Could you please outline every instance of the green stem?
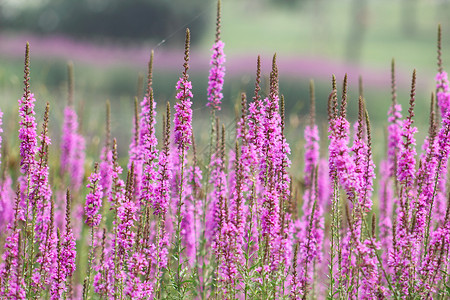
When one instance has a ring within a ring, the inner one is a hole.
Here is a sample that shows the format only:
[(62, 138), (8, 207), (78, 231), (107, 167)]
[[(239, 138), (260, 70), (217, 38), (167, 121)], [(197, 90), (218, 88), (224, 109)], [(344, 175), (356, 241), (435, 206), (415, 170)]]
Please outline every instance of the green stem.
[(94, 228), (92, 225), (91, 230), (91, 242), (89, 254), (88, 263), (87, 278), (86, 291), (83, 299), (85, 300), (89, 299), (90, 281), (92, 266), (94, 247)]
[(183, 145), (181, 155), (181, 165), (180, 184), (179, 197), (179, 201), (177, 205), (177, 211), (176, 215), (177, 221), (177, 227), (175, 235), (175, 251), (174, 255), (177, 262), (175, 284), (176, 290), (178, 294), (179, 299), (183, 299), (182, 282), (182, 270), (181, 257), (180, 259), (182, 249), (181, 248), (181, 220), (182, 222), (181, 209), (183, 204), (182, 200), (183, 196), (184, 180), (184, 164), (185, 148)]

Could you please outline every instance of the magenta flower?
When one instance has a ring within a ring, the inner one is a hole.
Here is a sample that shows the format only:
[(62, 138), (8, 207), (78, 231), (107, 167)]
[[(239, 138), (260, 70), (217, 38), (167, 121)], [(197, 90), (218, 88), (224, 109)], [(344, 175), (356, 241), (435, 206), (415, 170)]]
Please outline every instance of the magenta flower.
[(103, 195), (109, 198), (110, 200), (110, 196), (112, 187), (113, 161), (113, 153), (111, 149), (110, 150), (108, 146), (105, 146), (102, 150), (100, 158), (101, 161), (99, 165), (99, 174), (100, 176), (99, 183), (102, 188)]
[(319, 134), (317, 125), (307, 125), (304, 132), (305, 140), (305, 144), (304, 148), (305, 150), (304, 159), (305, 163), (304, 168), (304, 176), (305, 186), (309, 187), (312, 185), (312, 181), (311, 174), (313, 174), (314, 169), (318, 166), (319, 162)]
[(13, 219), (14, 215), (13, 204), (15, 195), (11, 187), (12, 183), (12, 179), (8, 173), (3, 180), (0, 180), (0, 232), (6, 232), (7, 226)]
[(85, 143), (84, 139), (78, 132), (78, 126), (77, 115), (74, 109), (70, 106), (66, 106), (64, 113), (63, 129), (61, 143), (61, 171), (68, 174), (71, 183), (74, 190), (78, 190), (81, 185), (83, 179), (84, 173)]
[[(175, 142), (178, 146), (178, 150), (184, 149), (188, 149), (191, 142), (192, 130), (192, 113), (191, 104), (192, 106), (191, 98), (193, 95), (191, 91), (192, 85), (190, 81), (188, 81), (188, 76), (186, 72), (185, 75), (179, 79), (176, 87), (179, 91), (176, 97), (180, 101), (175, 104), (174, 125), (174, 132)], [(185, 72), (188, 70), (186, 68)]]
[(397, 177), (399, 181), (406, 187), (412, 187), (413, 183), (414, 183), (416, 170), (415, 169), (415, 158), (416, 152), (415, 147), (416, 143), (414, 135), (417, 131), (416, 127), (412, 126), (412, 121), (409, 119), (405, 119), (402, 125), (403, 129), (402, 134), (403, 142), (402, 142), (398, 159), (397, 173)]
[(349, 138), (348, 139), (349, 129), (349, 122), (344, 117), (340, 116), (335, 119), (330, 121), (329, 136), (330, 141), (329, 148), (329, 171), (331, 175), (334, 174), (338, 178), (340, 183), (346, 192), (350, 199), (354, 199), (354, 190), (356, 186), (356, 182), (354, 177), (355, 167), (354, 159), (350, 155), (350, 150), (348, 146)]
[(225, 73), (225, 68), (223, 65), (225, 61), (225, 55), (223, 51), (224, 43), (219, 39), (213, 46), (211, 50), (213, 51), (210, 63), (211, 67), (209, 75), (208, 90), (208, 101), (207, 105), (214, 109), (221, 110), (221, 101), (223, 97), (222, 91)]
[(446, 72), (442, 70), (442, 72), (437, 73), (435, 79), (437, 83), (436, 86), (436, 98), (439, 106), (441, 110), (441, 115), (444, 117), (450, 106), (450, 93), (448, 77)]
[(35, 162), (35, 156), (37, 152), (37, 140), (36, 127), (37, 127), (34, 115), (35, 115), (34, 108), (34, 103), (36, 100), (32, 93), (26, 93), (19, 101), (20, 106), (19, 113), (20, 118), (19, 139), (21, 140), (20, 145), (20, 154), (22, 158), (21, 163), (21, 170), (23, 174), (29, 173), (34, 166)]
[(102, 217), (99, 213), (100, 208), (102, 204), (103, 192), (103, 188), (100, 182), (100, 176), (97, 165), (94, 171), (89, 178), (89, 183), (86, 187), (90, 189), (89, 193), (86, 197), (85, 211), (86, 219), (85, 223), (91, 227), (95, 227), (99, 225)]
[(399, 155), (399, 151), (401, 143), (402, 122), (401, 121), (402, 117), (401, 112), (401, 105), (397, 104), (392, 104), (389, 110), (388, 115), (388, 119), (389, 123), (388, 128), (388, 147), (387, 145), (388, 153), (388, 160), (389, 176), (396, 176), (396, 163)]
[(4, 246), (5, 250), (2, 259), (3, 261), (0, 265), (0, 297), (7, 299), (25, 299), (26, 295), (24, 278), (21, 276), (22, 272), (21, 257), (20, 253), (19, 238), (21, 231), (20, 229), (14, 229), (7, 238)]
[(186, 32), (186, 37), (184, 62), (184, 70), (182, 75), (177, 83), (176, 88), (178, 91), (176, 97), (179, 101), (175, 104), (174, 125), (174, 138), (179, 150), (183, 152), (188, 149), (191, 143), (192, 131), (192, 111), (191, 107), (192, 103), (191, 99), (193, 95), (191, 91), (192, 87), (192, 83), (188, 80), (189, 76), (187, 73), (189, 68), (189, 57), (190, 35), (189, 29)]
[[(5, 174), (4, 178), (0, 180), (0, 231), (5, 231), (8, 224), (13, 218), (14, 214), (13, 210), (14, 194), (11, 188), (12, 180), (10, 174)], [(3, 113), (0, 109), (0, 134), (4, 131), (2, 130), (2, 121)], [(0, 137), (0, 148), (1, 150), (2, 139), (1, 134)], [(0, 166), (1, 164), (1, 153), (0, 155)]]
[(416, 173), (415, 167), (415, 163), (416, 149), (415, 151), (416, 141), (413, 135), (417, 132), (417, 128), (413, 126), (413, 122), (415, 99), (416, 72), (414, 69), (412, 77), (412, 83), (409, 113), (409, 116), (403, 121), (402, 126), (402, 142), (400, 148), (397, 164), (397, 178), (400, 183), (407, 189), (411, 189), (414, 182)]
[(323, 258), (321, 253), (324, 235), (323, 230), (324, 224), (322, 202), (317, 198), (319, 197), (317, 182), (314, 177), (318, 176), (317, 171), (319, 164), (319, 137), (318, 128), (313, 119), (313, 107), (314, 103), (312, 101), (311, 114), (311, 124), (307, 125), (304, 132), (305, 138), (305, 148), (304, 161), (305, 159), (304, 174), (305, 190), (303, 196), (303, 205), (302, 209), (303, 213), (300, 222), (294, 225), (301, 230), (296, 238), (298, 238), (300, 256), (294, 258), (299, 267), (298, 273), (299, 277), (292, 281), (294, 285), (290, 294), (295, 294), (299, 292), (303, 294), (307, 293), (307, 287), (311, 285), (314, 275), (314, 266)]
[(148, 100), (145, 96), (142, 106), (143, 115), (141, 117), (141, 134), (144, 134), (141, 136), (140, 153), (143, 159), (143, 173), (141, 177), (140, 188), (140, 196), (141, 205), (145, 205), (153, 200), (157, 174), (157, 159), (158, 155), (157, 144), (158, 142), (155, 135), (156, 113), (156, 104), (153, 100), (153, 93), (151, 90)]

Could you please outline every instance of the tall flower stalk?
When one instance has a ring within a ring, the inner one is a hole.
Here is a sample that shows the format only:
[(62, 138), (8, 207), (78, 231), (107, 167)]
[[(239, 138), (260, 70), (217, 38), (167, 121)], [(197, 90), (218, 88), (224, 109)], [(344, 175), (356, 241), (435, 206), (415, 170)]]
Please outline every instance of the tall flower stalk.
[(189, 64), (190, 32), (188, 28), (186, 31), (184, 59), (184, 70), (176, 86), (177, 91), (176, 99), (179, 101), (175, 104), (174, 123), (174, 141), (178, 152), (180, 163), (180, 176), (178, 192), (178, 197), (176, 205), (176, 215), (175, 220), (176, 228), (174, 240), (174, 254), (176, 258), (175, 272), (171, 275), (174, 283), (174, 287), (180, 298), (186, 291), (186, 284), (184, 283), (183, 266), (181, 260), (182, 245), (181, 236), (182, 210), (184, 203), (184, 189), (186, 185), (186, 181), (185, 172), (187, 151), (191, 143), (192, 133), (192, 103), (191, 99), (193, 95), (191, 91), (192, 85), (188, 74)]
[(207, 105), (211, 107), (214, 110), (221, 110), (221, 102), (223, 98), (222, 92), (224, 80), (225, 72), (225, 68), (223, 65), (225, 62), (225, 55), (223, 50), (225, 45), (222, 41), (220, 37), (221, 7), (221, 0), (217, 0), (217, 5), (216, 32), (216, 38), (211, 50), (213, 52), (210, 63), (211, 68), (209, 74), (208, 91), (208, 101)]

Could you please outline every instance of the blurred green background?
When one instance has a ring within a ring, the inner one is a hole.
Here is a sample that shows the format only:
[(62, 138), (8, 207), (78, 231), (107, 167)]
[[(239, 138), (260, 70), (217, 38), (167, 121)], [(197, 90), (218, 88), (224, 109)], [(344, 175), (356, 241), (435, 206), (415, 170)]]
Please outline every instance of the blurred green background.
[[(5, 137), (13, 143), (16, 138), (17, 102), (22, 92), (23, 52), (26, 41), (31, 44), (31, 85), (37, 99), (38, 121), (46, 101), (51, 103), (52, 137), (56, 142), (59, 138), (63, 109), (67, 100), (66, 61), (73, 60), (75, 67), (75, 100), (81, 116), (82, 131), (86, 134), (91, 152), (97, 155), (103, 138), (104, 104), (108, 98), (112, 104), (112, 135), (118, 138), (121, 154), (125, 156), (131, 135), (134, 96), (138, 95), (139, 78), (145, 76), (150, 49), (155, 49), (154, 87), (156, 99), (162, 112), (166, 100), (174, 104), (175, 84), (182, 69), (184, 33), (186, 27), (190, 27), (192, 35), (191, 66), (190, 73), (194, 88), (194, 126), (197, 136), (206, 140), (209, 132), (203, 129), (209, 122), (209, 109), (205, 107), (210, 54), (210, 48), (214, 40), (216, 2), (201, 0), (78, 0), (3, 0), (0, 4), (0, 107), (5, 113)], [(375, 134), (377, 153), (382, 153), (386, 115), (390, 101), (390, 62), (395, 57), (397, 68), (398, 98), (406, 112), (412, 70), (416, 67), (418, 76), (416, 119), (419, 125), (419, 141), (426, 133), (430, 93), (435, 89), (437, 25), (442, 23), (444, 69), (450, 60), (450, 0), (222, 0), (222, 37), (227, 57), (223, 110), (218, 114), (228, 126), (231, 146), (234, 133), (234, 118), (241, 92), (245, 91), (251, 96), (254, 84), (256, 56), (261, 53), (263, 60), (263, 73), (268, 77), (273, 53), (277, 53), (280, 72), (280, 89), (286, 100), (289, 127), (288, 136), (294, 156), (302, 153), (302, 131), (309, 109), (309, 79), (315, 80), (318, 117), (320, 123), (326, 122), (326, 104), (332, 73), (341, 81), (345, 72), (349, 72), (350, 88), (349, 119), (356, 120), (358, 77), (363, 76), (364, 93)]]

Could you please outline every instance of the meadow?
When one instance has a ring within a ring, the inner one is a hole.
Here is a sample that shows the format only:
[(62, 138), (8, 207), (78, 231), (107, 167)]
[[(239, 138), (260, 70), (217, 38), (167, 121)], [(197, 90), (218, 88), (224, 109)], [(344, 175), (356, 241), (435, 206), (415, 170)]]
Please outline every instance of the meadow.
[[(201, 74), (191, 75), (191, 61), (207, 54), (191, 50), (189, 29), (183, 30), (185, 40), (178, 78), (154, 70), (158, 56), (151, 50), (145, 77), (120, 67), (106, 79), (93, 67), (81, 67), (86, 76), (75, 76), (74, 63), (49, 69), (39, 62), (33, 65), (33, 45), (26, 42), (23, 80), (6, 75), (15, 71), (16, 62), (3, 62), (1, 80), (3, 88), (2, 97), (10, 99), (22, 89), (18, 109), (6, 104), (1, 113), (0, 242), (0, 297), (6, 299), (376, 299), (445, 299), (450, 297), (450, 202), (447, 179), (450, 150), (450, 86), (443, 62), (448, 56), (444, 41), (448, 26), (438, 26), (437, 41), (428, 41), (417, 64), (436, 73), (424, 80), (434, 85), (420, 84), (421, 74), (413, 68), (408, 76), (409, 93), (404, 91), (404, 76), (399, 76), (397, 62), (389, 57), (390, 71), (386, 78), (387, 84), (366, 89), (365, 78), (350, 77), (341, 69), (328, 83), (309, 80), (296, 84), (280, 55), (255, 55), (251, 64), (255, 75), (223, 89), (229, 74), (233, 74), (226, 63), (226, 43), (247, 47), (246, 40), (233, 39), (237, 27), (221, 17), (221, 4), (219, 0), (210, 53), (209, 73), (201, 88), (206, 91), (206, 101), (196, 101), (195, 81), (201, 81)], [(283, 80), (303, 90), (302, 96), (283, 93)], [(282, 31), (290, 31), (281, 15), (261, 16), (272, 17)], [(113, 90), (120, 101), (103, 101), (105, 89)], [(296, 97), (308, 97), (307, 103), (300, 106), (291, 100)], [(256, 46), (266, 49), (283, 43), (274, 38), (269, 45)], [(376, 65), (386, 58), (369, 52)], [(61, 101), (46, 101), (55, 90)], [(39, 81), (33, 81), (34, 68), (40, 70)], [(404, 63), (416, 58), (411, 54), (400, 58)], [(45, 78), (54, 83), (52, 89), (46, 89)], [(230, 6), (224, 5), (223, 12), (231, 15)], [(320, 48), (335, 54), (340, 50), (331, 48)], [(133, 102), (126, 93), (136, 93)], [(128, 89), (137, 82), (136, 92)]]

